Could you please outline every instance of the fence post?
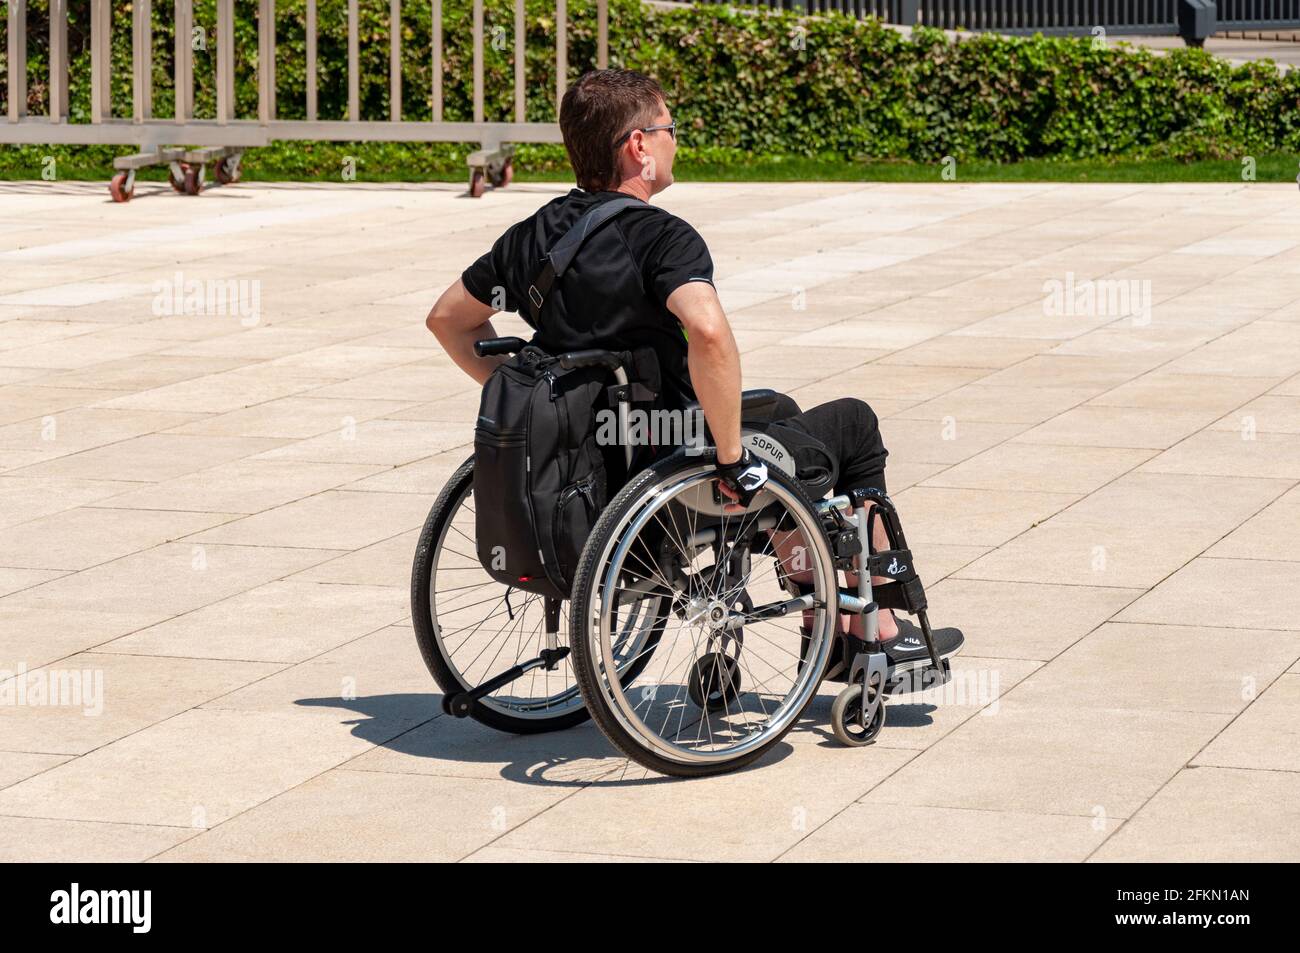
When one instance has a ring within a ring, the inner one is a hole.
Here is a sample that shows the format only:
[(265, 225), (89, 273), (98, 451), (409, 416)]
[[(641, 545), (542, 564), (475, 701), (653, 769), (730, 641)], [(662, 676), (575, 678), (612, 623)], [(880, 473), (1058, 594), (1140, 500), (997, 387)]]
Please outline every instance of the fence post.
[(437, 122), (442, 122), (443, 98), (442, 69), (442, 0), (432, 0), (432, 54), (433, 58), (432, 71), (432, 121)]
[(111, 114), (111, 95), (109, 85), (109, 76), (111, 64), (111, 9), (110, 0), (91, 0), (91, 121), (96, 124), (100, 123)]
[(390, 120), (398, 123), (401, 119), (402, 78), (401, 73), (401, 0), (390, 0)]
[(515, 0), (515, 12), (514, 25), (515, 37), (514, 72), (515, 94), (515, 122), (522, 123), (526, 121), (525, 94), (524, 86), (526, 77), (525, 65), (525, 37), (526, 29), (524, 0)]
[(597, 67), (603, 69), (608, 68), (608, 0), (597, 0), (598, 22)]
[(258, 19), (258, 106), (259, 122), (266, 123), (274, 120), (276, 116), (275, 41), (275, 21), (276, 17), (275, 0), (259, 0)]
[(559, 109), (567, 87), (567, 11), (566, 0), (556, 0), (556, 114), (558, 119)]
[(897, 22), (902, 25), (912, 26), (921, 22), (920, 0), (897, 0), (899, 14)]
[(138, 123), (152, 119), (152, 29), (151, 0), (134, 0), (132, 7), (133, 122)]
[(359, 121), (359, 50), (358, 27), (358, 0), (349, 0), (348, 6), (348, 116), (350, 121), (355, 122)]
[(227, 123), (234, 117), (234, 29), (233, 0), (218, 0), (217, 18), (217, 121), (222, 124)]
[(317, 46), (316, 25), (317, 13), (316, 0), (307, 0), (306, 11), (306, 106), (307, 120), (313, 122), (317, 120)]
[(50, 50), (49, 78), (50, 88), (49, 108), (50, 122), (61, 123), (66, 118), (68, 111), (67, 0), (50, 0), (50, 32), (49, 36)]
[(484, 122), (483, 82), (483, 0), (473, 0), (472, 13), (472, 44), (473, 48), (472, 77), (473, 122), (478, 123)]
[(193, 60), (192, 51), (193, 17), (192, 0), (175, 0), (174, 7), (175, 111), (175, 121), (179, 124), (186, 122), (192, 117), (193, 105)]
[(27, 96), (26, 73), (26, 0), (8, 0), (8, 59), (8, 118), (10, 122), (17, 122), (27, 114), (26, 105)]
[(1186, 45), (1190, 47), (1202, 47), (1206, 38), (1215, 33), (1217, 16), (1217, 6), (1214, 0), (1178, 0), (1177, 17), (1178, 30)]

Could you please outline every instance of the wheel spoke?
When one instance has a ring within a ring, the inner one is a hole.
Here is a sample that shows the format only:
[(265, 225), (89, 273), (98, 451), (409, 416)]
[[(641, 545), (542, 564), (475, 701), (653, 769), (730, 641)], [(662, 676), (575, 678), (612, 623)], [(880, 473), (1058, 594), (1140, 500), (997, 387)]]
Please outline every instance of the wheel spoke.
[[(544, 634), (543, 597), (507, 586), (490, 577), (477, 558), (472, 476), (464, 477), (458, 496), (451, 490), (445, 505), (447, 515), (433, 544), (428, 584), (430, 621), (434, 648), (455, 681), (455, 691), (465, 691), (536, 655)], [(535, 720), (561, 717), (581, 710), (582, 704), (573, 670), (568, 664), (551, 671), (532, 670), (529, 677), (507, 684), (479, 701), (479, 705), (510, 718)], [(557, 637), (562, 646), (567, 640), (563, 624)], [(567, 616), (562, 606), (561, 619)]]
[[(755, 618), (756, 613), (786, 602), (785, 564), (757, 523), (771, 514), (790, 520), (809, 537), (822, 532), (812, 509), (784, 485), (772, 488), (773, 504), (739, 513), (702, 509), (710, 498), (710, 473), (702, 467), (648, 486), (639, 498), (627, 500), (619, 522), (603, 535), (601, 564), (591, 591), (598, 597), (597, 614), (584, 616), (584, 657), (596, 663), (595, 699), (636, 742), (648, 753), (674, 762), (723, 764), (781, 736), (814, 693), (821, 672), (812, 668), (829, 653), (828, 592), (836, 585), (833, 561), (825, 544), (813, 548), (813, 629), (805, 634), (802, 615)], [(625, 577), (664, 585), (669, 595), (659, 606), (658, 638), (644, 643), (634, 652), (615, 655), (616, 618), (629, 594), (619, 585)], [(656, 558), (656, 536), (668, 556)], [(616, 658), (621, 678), (610, 671)]]

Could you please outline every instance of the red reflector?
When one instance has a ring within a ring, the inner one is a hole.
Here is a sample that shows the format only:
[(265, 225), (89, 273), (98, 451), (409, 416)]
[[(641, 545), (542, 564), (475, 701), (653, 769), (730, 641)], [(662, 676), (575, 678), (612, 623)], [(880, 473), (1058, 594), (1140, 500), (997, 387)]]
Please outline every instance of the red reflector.
[(519, 576), (517, 581), (523, 582), (530, 581), (531, 577), (529, 576)]

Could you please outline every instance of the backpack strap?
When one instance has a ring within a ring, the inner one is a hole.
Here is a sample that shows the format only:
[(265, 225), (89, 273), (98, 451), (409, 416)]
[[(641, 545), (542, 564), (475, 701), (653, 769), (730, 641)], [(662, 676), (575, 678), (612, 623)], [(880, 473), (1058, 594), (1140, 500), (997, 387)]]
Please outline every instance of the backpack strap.
[(545, 264), (528, 290), (530, 312), (535, 324), (539, 323), (541, 310), (547, 296), (556, 279), (564, 274), (586, 239), (606, 222), (628, 208), (647, 204), (638, 199), (629, 196), (614, 199), (600, 203), (590, 210), (575, 224), (545, 256)]

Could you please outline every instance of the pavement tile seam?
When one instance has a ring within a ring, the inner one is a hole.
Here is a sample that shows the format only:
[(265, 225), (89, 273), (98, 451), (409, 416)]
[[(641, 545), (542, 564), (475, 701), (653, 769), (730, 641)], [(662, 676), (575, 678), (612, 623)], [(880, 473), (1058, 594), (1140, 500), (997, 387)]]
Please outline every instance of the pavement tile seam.
[[(552, 847), (545, 849), (545, 852), (572, 856), (575, 862), (582, 862), (584, 858), (618, 858), (630, 861), (644, 862), (651, 861), (666, 863), (699, 863), (695, 858), (635, 854), (601, 853)], [(475, 855), (482, 851), (492, 849), (492, 844), (477, 848), (469, 854), (457, 860), (456, 863), (463, 863), (473, 859)], [(513, 848), (525, 854), (540, 853), (543, 851), (529, 848)]]
[[(223, 708), (218, 703), (227, 696), (235, 694), (251, 686), (295, 668), (308, 664), (320, 658), (392, 627), (397, 623), (387, 623), (341, 643), (326, 648), (314, 655), (291, 663), (284, 663), (280, 669), (266, 674), (229, 691), (201, 703), (196, 707), (209, 708)], [(202, 656), (161, 656), (157, 653), (138, 653), (146, 657), (165, 657), (202, 658)], [(338, 585), (333, 583), (317, 583), (321, 585)], [(131, 655), (137, 653), (114, 653), (124, 655)], [(220, 661), (232, 661), (223, 657)]]
[(23, 777), (6, 783), (0, 783), (0, 791), (69, 763), (75, 759), (76, 755), (69, 756), (58, 753), (37, 751), (29, 751), (17, 749), (7, 749), (0, 754), (23, 754), (46, 755), (55, 755), (64, 759)]
[[(990, 705), (1000, 702), (1008, 698), (1020, 687), (1027, 684), (1034, 676), (1043, 671), (1053, 661), (1058, 658), (1073, 647), (1081, 643), (1099, 629), (1106, 625), (1121, 624), (1112, 621), (1115, 615), (1124, 610), (1121, 608), (1116, 609), (1106, 618), (1098, 622), (1093, 628), (1065, 646), (1052, 657), (1043, 661), (1041, 665), (1037, 666), (1030, 674), (1013, 685), (1004, 693), (992, 702), (987, 703), (971, 714), (971, 716), (963, 720), (957, 724), (950, 730), (943, 733), (933, 742), (926, 748), (916, 752), (916, 757), (920, 757), (935, 751), (937, 747), (947, 740), (958, 736), (962, 729), (967, 727), (973, 724), (976, 716), (988, 709)], [(1209, 744), (1208, 740), (1197, 753), (1196, 755), (1189, 757), (1183, 767), (1184, 768)], [(1107, 834), (1107, 839), (1115, 833), (1122, 825), (1117, 825)], [(1076, 815), (1070, 814), (1062, 814), (1062, 816), (1076, 816), (1087, 817), (1092, 815), (1086, 814), (1080, 814)], [(889, 776), (891, 777), (907, 765), (901, 765), (893, 772)], [(1147, 709), (1114, 709), (1121, 711), (1141, 711)], [(1058, 814), (1062, 812), (1030, 812), (1033, 813)], [(1176, 770), (1165, 783), (1167, 784), (1177, 773)], [(1226, 724), (1220, 727), (1220, 732), (1228, 726)], [(1238, 713), (1232, 720), (1240, 716), (1241, 712)], [(1244, 712), (1249, 705), (1240, 710)], [(868, 795), (864, 795), (863, 800), (870, 795), (868, 791)], [(887, 778), (880, 781), (882, 785)], [(1003, 813), (1005, 812), (995, 811), (992, 813)], [(906, 763), (910, 764), (913, 758)], [(1096, 845), (1099, 850), (1101, 845)], [(1283, 677), (1280, 673), (1278, 678)]]
[[(377, 748), (388, 746), (403, 735), (416, 730), (442, 715), (437, 715), (433, 718), (413, 725), (409, 725), (385, 739), (373, 742), (364, 750), (260, 801), (202, 830), (198, 836), (202, 836), (217, 830), (241, 817), (309, 784), (317, 779), (337, 770), (347, 770), (359, 773), (392, 774), (397, 772), (377, 771), (370, 769), (346, 768), (349, 763)], [(478, 850), (488, 846), (524, 826), (540, 814), (580, 792), (587, 785), (579, 783), (573, 791), (499, 834), (486, 844), (480, 845), (465, 856), (469, 856)], [(486, 779), (482, 777), (451, 775), (464, 783), (473, 782), (480, 785), (495, 785), (499, 779)], [(173, 848), (169, 847), (152, 856), (151, 860), (161, 857)]]
[[(70, 763), (139, 733), (180, 717), (192, 711), (199, 710), (206, 704), (206, 700), (198, 702), (188, 707), (174, 712), (167, 716), (107, 740), (90, 748), (74, 752), (46, 751), (29, 752), (29, 753), (70, 755), (70, 760), (64, 764)], [(80, 651), (40, 667), (41, 668), (48, 668), (66, 659), (82, 655), (96, 655), (94, 648)], [(277, 672), (269, 672), (264, 675), (247, 684), (252, 684), (265, 678), (281, 673)], [(268, 663), (260, 661), (247, 663), (263, 665)], [(140, 657), (161, 657), (165, 658), (171, 656), (136, 656)], [(231, 692), (223, 692), (219, 697), (223, 697)], [(109, 643), (102, 643), (98, 648)], [(286, 665), (281, 671), (290, 667)], [(92, 820), (90, 819), (77, 819), (81, 820)], [(42, 771), (37, 774), (46, 773)], [(113, 653), (115, 656), (120, 653)], [(62, 764), (55, 767), (62, 767)], [(223, 659), (221, 661), (231, 661)], [(126, 653), (119, 654), (128, 655)]]
[[(813, 826), (792, 844), (783, 850), (771, 860), (776, 861), (792, 851), (815, 834), (819, 830), (831, 823), (842, 815), (854, 805), (862, 803), (866, 799), (870, 797), (871, 792), (885, 783), (914, 762), (928, 749), (911, 751), (911, 756), (902, 761), (892, 770), (868, 787), (865, 792), (836, 811), (820, 824)], [(950, 732), (942, 737), (947, 737)]]
[[(1115, 837), (1128, 821), (1138, 817), (1146, 807), (1184, 771), (1201, 769), (1194, 762), (1218, 738), (1233, 724), (1239, 720), (1272, 685), (1285, 677), (1287, 671), (1283, 670), (1262, 689), (1255, 694), (1254, 698), (1230, 718), (1193, 754), (1135, 809), (1119, 822), (1084, 860), (1087, 862), (1104, 847), (1105, 843)], [(1284, 772), (1277, 773), (1295, 774), (1300, 772)], [(1216, 770), (1232, 770), (1230, 769), (1212, 769)]]
[(1286, 776), (1295, 776), (1300, 775), (1300, 769), (1295, 769), (1255, 766), (1245, 766), (1234, 764), (1219, 764), (1204, 761), (1198, 764), (1188, 764), (1184, 770), (1199, 770), (1206, 769), (1224, 771), (1254, 772), (1262, 774), (1276, 774)]
[[(108, 645), (117, 640), (137, 633), (148, 628), (166, 623), (198, 610), (222, 601), (226, 598), (231, 597), (222, 597), (189, 610), (184, 611), (155, 622), (151, 622), (128, 630), (129, 631), (119, 633), (101, 642), (96, 643), (91, 646), (80, 649), (46, 662), (42, 667), (47, 667), (56, 664), (83, 652), (90, 652)], [(295, 569), (281, 576), (266, 580), (260, 585), (268, 585), (284, 581), (295, 575), (299, 570)], [(218, 544), (228, 548), (243, 548), (241, 544)], [(263, 548), (286, 549), (295, 547), (255, 547), (258, 548)], [(61, 579), (71, 575), (77, 575), (74, 573), (69, 573), (57, 578)], [(111, 560), (101, 565), (106, 565), (117, 560)], [(347, 555), (341, 552), (337, 555)], [(150, 550), (143, 550), (140, 552), (147, 552)], [(46, 580), (48, 582), (58, 580)], [(31, 588), (40, 588), (38, 586)]]
[(0, 817), (22, 820), (42, 820), (82, 824), (122, 826), (123, 827), (154, 827), (172, 830), (193, 830), (189, 827), (157, 823), (142, 824), (134, 821), (128, 822), (97, 819), (89, 819), (46, 816), (34, 814), (10, 814), (0, 813)]
[[(1147, 585), (1127, 587), (1116, 583), (1117, 588), (1129, 588), (1140, 589), (1145, 592), (1152, 591), (1193, 560), (1199, 558), (1211, 558), (1204, 555), (1210, 549), (1219, 544), (1225, 538), (1233, 532), (1238, 527), (1232, 527), (1202, 548), (1200, 552), (1190, 558), (1185, 562), (1172, 570), (1153, 585)], [(1242, 523), (1252, 519), (1264, 510), (1276, 500), (1300, 485), (1300, 481), (1289, 481), (1279, 478), (1278, 483), (1289, 483), (1289, 487), (1279, 489), (1278, 494), (1264, 503), (1256, 510), (1246, 516)], [(1124, 477), (1139, 471), (1146, 464), (1140, 463), (1114, 477), (1114, 478), (1101, 486), (1097, 487), (1090, 493), (1082, 497), (1085, 499), (1105, 489)], [(1069, 506), (1045, 520), (1036, 523), (1001, 545), (998, 549), (1009, 545), (1038, 526), (1048, 523), (1056, 516), (1068, 511)], [(973, 581), (998, 581), (989, 579), (981, 579), (975, 576), (963, 575), (961, 578)], [(930, 480), (941, 476), (949, 467), (926, 479)], [(1209, 423), (1196, 432), (1199, 433), (1209, 429)], [(1013, 438), (1008, 438), (1004, 443), (1010, 443)], [(1244, 401), (1239, 407), (1247, 404), (1251, 401)], [(1150, 458), (1154, 460), (1158, 453)], [(1243, 525), (1239, 522), (1238, 526)]]
[[(341, 764), (334, 764), (297, 783), (247, 807), (201, 831), (206, 833), (219, 827), (310, 782), (339, 768)], [(149, 725), (108, 742), (69, 760), (66, 764), (70, 764), (93, 753), (131, 736), (174, 720), (192, 712), (203, 710), (196, 705), (154, 722)], [(343, 763), (361, 756), (376, 748), (389, 744), (398, 737), (421, 726), (417, 724), (404, 727), (391, 735), (369, 743), (364, 750), (345, 759)], [(3, 815), (4, 816), (35, 818), (49, 820), (60, 820), (85, 821), (95, 823), (117, 823), (85, 818), (59, 818), (25, 814)], [(224, 714), (251, 715), (256, 713), (236, 709), (221, 709)], [(148, 826), (175, 827), (180, 825), (155, 824)], [(480, 778), (468, 780), (484, 780)]]

